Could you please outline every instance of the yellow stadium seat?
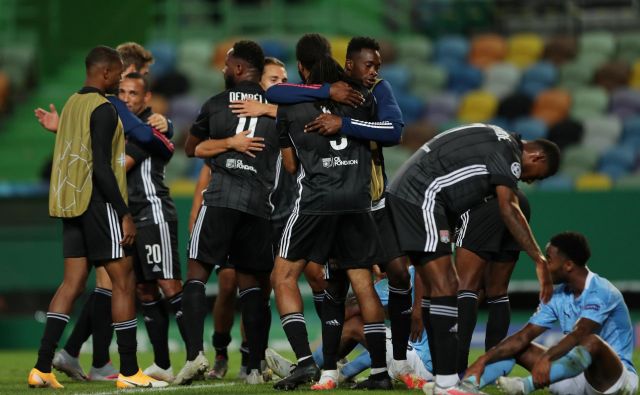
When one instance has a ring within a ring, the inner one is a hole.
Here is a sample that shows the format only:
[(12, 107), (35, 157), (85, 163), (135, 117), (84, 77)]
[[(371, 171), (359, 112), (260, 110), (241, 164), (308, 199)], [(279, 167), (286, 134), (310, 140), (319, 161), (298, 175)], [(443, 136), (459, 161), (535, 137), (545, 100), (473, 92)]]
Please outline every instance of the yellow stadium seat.
[(512, 35), (508, 42), (508, 48), (507, 61), (512, 63), (521, 68), (525, 68), (538, 60), (542, 54), (544, 47), (544, 43), (542, 39), (538, 34), (530, 33)]
[(630, 86), (634, 88), (640, 88), (640, 61), (636, 61), (633, 65), (633, 68), (631, 77), (630, 82)]
[(600, 173), (588, 173), (579, 177), (576, 181), (576, 190), (583, 191), (604, 191), (612, 189), (613, 183), (612, 179), (608, 175)]
[(334, 37), (329, 40), (331, 46), (333, 59), (334, 58), (341, 66), (345, 64), (347, 49), (350, 39), (346, 37)]
[(485, 91), (472, 91), (463, 98), (458, 113), (458, 119), (464, 122), (483, 122), (488, 121), (495, 115), (498, 104), (498, 98), (492, 93)]

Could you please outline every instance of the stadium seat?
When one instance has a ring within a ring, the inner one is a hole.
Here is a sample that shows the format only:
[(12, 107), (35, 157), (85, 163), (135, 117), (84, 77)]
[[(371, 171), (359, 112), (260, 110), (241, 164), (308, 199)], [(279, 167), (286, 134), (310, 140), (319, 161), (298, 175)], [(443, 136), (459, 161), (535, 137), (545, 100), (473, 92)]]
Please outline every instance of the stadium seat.
[(506, 57), (507, 51), (507, 43), (503, 36), (496, 34), (482, 34), (474, 36), (471, 40), (471, 43), (469, 55), (469, 63), (481, 69), (487, 67), (492, 64), (502, 61)]
[(614, 91), (611, 95), (610, 104), (610, 113), (614, 114), (623, 119), (625, 119), (636, 115), (640, 115), (640, 90), (627, 88), (623, 88)]
[(530, 96), (520, 93), (514, 93), (500, 101), (497, 113), (499, 117), (502, 117), (509, 120), (529, 115), (532, 109), (533, 101)]
[(614, 54), (616, 47), (614, 35), (610, 32), (606, 31), (599, 31), (597, 32), (586, 32), (581, 35), (579, 39), (579, 56), (583, 56), (587, 55), (590, 57), (600, 59), (601, 63), (611, 58)]
[(404, 63), (411, 63), (424, 64), (431, 58), (433, 47), (431, 42), (428, 37), (417, 35), (411, 35), (413, 36), (406, 37), (400, 40), (395, 41), (396, 50), (397, 50), (398, 61)]
[(539, 59), (544, 49), (544, 43), (542, 39), (538, 34), (532, 33), (523, 33), (511, 36), (508, 41), (508, 49), (507, 60), (512, 63), (521, 68), (527, 67)]
[(520, 70), (512, 64), (505, 62), (493, 64), (484, 70), (484, 83), (482, 89), (491, 92), (500, 99), (509, 95), (514, 91), (520, 80)]
[(293, 48), (288, 46), (284, 41), (278, 39), (270, 38), (268, 39), (264, 39), (259, 41), (259, 43), (262, 48), (265, 55), (266, 56), (274, 57), (280, 60), (286, 64), (294, 58), (292, 51), (293, 51)]
[(423, 101), (421, 99), (410, 94), (404, 94), (402, 95), (396, 95), (396, 98), (403, 115), (404, 122), (407, 123), (413, 122), (419, 119), (423, 115), (425, 106)]
[(404, 92), (408, 91), (410, 79), (410, 72), (407, 66), (397, 63), (395, 64), (382, 65), (380, 72), (380, 76), (389, 82), (393, 88), (394, 92)]
[(213, 63), (212, 65), (215, 69), (220, 70), (224, 67), (224, 64), (227, 52), (232, 48), (236, 40), (232, 38), (216, 43), (213, 58)]
[[(153, 54), (155, 61), (150, 68), (150, 74), (154, 76), (154, 80), (160, 78), (175, 69), (177, 60), (176, 47), (171, 43), (162, 41), (158, 41), (145, 46)], [(211, 48), (209, 48), (209, 57), (211, 54)]]
[(591, 148), (601, 153), (606, 151), (618, 142), (622, 133), (622, 124), (619, 118), (615, 116), (602, 116), (598, 117), (591, 117), (584, 120), (584, 135), (582, 143), (583, 146)]
[(332, 55), (335, 60), (341, 65), (344, 65), (346, 59), (346, 55), (348, 44), (351, 38), (345, 37), (340, 36), (338, 37), (333, 37), (329, 39), (331, 45)]
[(640, 60), (637, 60), (633, 65), (629, 85), (634, 88), (640, 89)]
[(532, 113), (533, 116), (542, 120), (550, 126), (564, 119), (568, 116), (571, 105), (571, 97), (567, 91), (560, 89), (551, 89), (542, 92), (536, 97), (533, 108)]
[(410, 90), (413, 94), (426, 100), (430, 99), (434, 93), (441, 90), (447, 82), (447, 73), (445, 69), (434, 63), (423, 63), (420, 65), (416, 65), (410, 66), (412, 76), (410, 84)]
[(608, 107), (608, 96), (604, 88), (592, 86), (593, 87), (585, 87), (574, 89), (572, 92), (572, 102), (571, 117), (577, 119), (582, 120), (588, 117), (596, 116), (605, 113)]
[(626, 62), (631, 64), (640, 58), (640, 33), (636, 32), (626, 32), (621, 34), (617, 38), (617, 50), (616, 59)]
[(556, 143), (560, 148), (562, 150), (572, 145), (580, 143), (583, 137), (584, 132), (582, 123), (570, 119), (566, 119), (559, 122), (550, 127), (548, 133), (548, 139)]
[(547, 134), (547, 125), (541, 120), (536, 118), (530, 117), (525, 117), (523, 118), (519, 118), (514, 121), (512, 125), (512, 130), (517, 133), (521, 135), (523, 139), (528, 140), (533, 140), (541, 138), (545, 138)]
[(473, 91), (463, 97), (458, 113), (458, 119), (464, 122), (485, 122), (491, 119), (494, 115), (496, 111), (498, 102), (496, 96), (489, 92), (483, 91)]
[(615, 189), (627, 190), (628, 189), (636, 190), (640, 190), (640, 172), (635, 172), (637, 173), (628, 174), (617, 179), (615, 185)]
[(562, 160), (560, 169), (562, 173), (572, 177), (576, 177), (588, 172), (595, 170), (599, 157), (599, 152), (594, 149), (580, 145), (581, 146), (572, 146), (567, 148), (562, 154)]
[(576, 60), (563, 64), (560, 69), (560, 84), (563, 88), (570, 89), (589, 85), (593, 78), (596, 66), (589, 62), (583, 60), (585, 59)]
[(611, 61), (600, 66), (596, 71), (594, 77), (594, 83), (608, 91), (611, 92), (619, 88), (626, 87), (631, 76), (631, 71), (629, 65), (625, 62), (615, 61)]
[[(622, 144), (613, 147), (606, 151), (600, 158), (600, 168), (601, 172), (608, 173), (602, 169), (607, 168), (619, 168), (622, 172), (622, 174), (617, 174), (618, 176), (627, 173), (632, 170), (636, 162), (636, 151), (634, 147), (627, 145), (622, 145)], [(612, 177), (617, 178), (619, 177)]]
[(509, 119), (502, 117), (497, 117), (493, 118), (486, 123), (498, 126), (503, 129), (509, 131), (514, 131), (512, 127), (512, 123)]
[(608, 175), (600, 173), (588, 173), (578, 177), (576, 180), (576, 190), (581, 191), (603, 191), (610, 190), (613, 185), (613, 181)]
[(573, 60), (577, 53), (577, 42), (574, 36), (564, 36), (560, 35), (558, 36), (554, 36), (548, 39), (546, 43), (543, 55), (543, 58), (556, 65), (556, 66), (560, 66)]
[(574, 189), (574, 181), (572, 177), (566, 174), (556, 174), (556, 175), (540, 181), (536, 183), (538, 190), (545, 191), (569, 191)]
[(457, 94), (461, 95), (479, 88), (482, 82), (482, 72), (478, 69), (470, 65), (461, 63), (453, 65), (449, 68), (448, 67), (449, 75), (447, 85), (449, 90), (450, 90)]
[(450, 92), (434, 93), (427, 101), (427, 106), (426, 117), (429, 122), (437, 127), (455, 118), (457, 114), (458, 104), (459, 101), (458, 96)]
[(466, 60), (469, 50), (469, 44), (466, 38), (462, 36), (452, 35), (447, 36), (443, 36), (438, 39), (435, 44), (434, 61), (442, 65), (458, 64), (466, 62)]
[(542, 91), (551, 88), (556, 82), (558, 73), (556, 68), (553, 64), (543, 61), (532, 65), (523, 74), (520, 85), (520, 91), (532, 97), (537, 96)]
[(624, 138), (636, 137), (640, 138), (640, 114), (629, 117), (623, 120), (623, 134)]

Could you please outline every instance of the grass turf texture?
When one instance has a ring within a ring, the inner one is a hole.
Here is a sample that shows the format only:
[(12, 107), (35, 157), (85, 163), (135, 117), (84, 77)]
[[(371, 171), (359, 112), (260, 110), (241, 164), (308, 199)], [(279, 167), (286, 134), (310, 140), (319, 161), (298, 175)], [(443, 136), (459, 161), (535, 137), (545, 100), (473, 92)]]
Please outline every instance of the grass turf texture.
[[(29, 389), (26, 381), (28, 373), (35, 362), (37, 350), (30, 351), (0, 351), (0, 394), (50, 393), (54, 392), (72, 394), (116, 394), (124, 391), (116, 391), (114, 382), (78, 382), (70, 379), (62, 373), (56, 372), (57, 379), (66, 387), (62, 390), (40, 389)], [(160, 392), (164, 394), (183, 394), (188, 395), (209, 394), (237, 394), (290, 393), (312, 393), (308, 386), (304, 387), (297, 391), (289, 392), (277, 391), (273, 389), (273, 382), (255, 386), (246, 385), (241, 381), (235, 379), (240, 363), (240, 352), (230, 352), (229, 371), (224, 380), (195, 381), (191, 386), (172, 386), (167, 388), (154, 390), (124, 390), (129, 393), (148, 392)], [(389, 391), (356, 391), (348, 389), (338, 389), (329, 392), (333, 394), (363, 393), (370, 394), (389, 394)], [(172, 353), (171, 358), (175, 375), (179, 370), (184, 359), (184, 353)], [(139, 362), (142, 369), (150, 365), (153, 359), (152, 352), (138, 353)], [(81, 364), (87, 374), (90, 367), (91, 359), (90, 354), (81, 354)], [(400, 383), (395, 383), (395, 392), (399, 391), (418, 394), (423, 391), (409, 391)], [(500, 394), (499, 390), (493, 385), (483, 390), (490, 394)], [(634, 356), (634, 364), (640, 367), (640, 351), (635, 351)], [(517, 366), (512, 374), (520, 376), (525, 375), (525, 370)], [(471, 361), (480, 355), (480, 350), (471, 350)], [(117, 354), (112, 353), (114, 365), (118, 367)], [(213, 364), (213, 356), (211, 352), (207, 356)], [(538, 391), (534, 394), (548, 394), (548, 391)], [(364, 372), (357, 379), (363, 379), (368, 373)], [(290, 358), (292, 354), (284, 354)]]

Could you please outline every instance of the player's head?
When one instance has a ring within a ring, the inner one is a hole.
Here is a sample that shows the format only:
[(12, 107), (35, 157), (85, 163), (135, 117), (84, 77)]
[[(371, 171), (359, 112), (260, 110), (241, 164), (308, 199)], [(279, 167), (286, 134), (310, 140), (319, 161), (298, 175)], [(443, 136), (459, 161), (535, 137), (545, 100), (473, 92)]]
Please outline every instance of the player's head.
[(264, 69), (265, 59), (262, 48), (255, 42), (247, 40), (243, 40), (235, 43), (233, 47), (228, 52), (225, 61), (225, 65), (222, 71), (224, 76), (226, 89), (230, 89), (241, 81), (248, 80), (259, 82)]
[(380, 48), (379, 44), (375, 39), (368, 37), (353, 37), (348, 44), (345, 65), (345, 70), (348, 76), (359, 81), (367, 88), (371, 88), (375, 84), (381, 64), (381, 57), (379, 52)]
[(146, 109), (151, 98), (151, 93), (149, 89), (149, 84), (146, 78), (142, 74), (133, 72), (128, 74), (120, 81), (118, 95), (119, 99), (124, 102), (132, 113), (138, 115)]
[(554, 143), (545, 139), (539, 139), (532, 141), (527, 141), (523, 142), (522, 166), (520, 178), (523, 181), (529, 183), (549, 177), (555, 174), (558, 170), (560, 162), (560, 148)]
[(265, 57), (265, 61), (264, 68), (261, 78), (260, 84), (265, 91), (270, 87), (276, 84), (287, 82), (288, 80), (287, 72), (284, 63), (278, 59), (273, 57)]
[(317, 62), (328, 57), (331, 57), (331, 46), (327, 39), (321, 35), (316, 33), (310, 33), (302, 36), (296, 44), (296, 56), (299, 75), (303, 81), (307, 81), (310, 71)]
[(134, 42), (127, 42), (117, 46), (116, 49), (120, 54), (122, 58), (124, 66), (123, 77), (129, 73), (136, 72), (146, 76), (149, 72), (149, 67), (154, 63), (154, 58), (150, 51), (147, 50), (139, 44)]
[(577, 232), (563, 232), (553, 236), (547, 245), (546, 252), (550, 273), (554, 284), (562, 283), (567, 281), (568, 276), (578, 268), (584, 268), (591, 255), (589, 244), (585, 236)]
[(88, 82), (93, 86), (95, 86), (104, 91), (109, 93), (113, 93), (117, 92), (118, 86), (123, 68), (122, 60), (119, 54), (115, 49), (105, 46), (97, 46), (89, 52), (85, 59), (86, 73)]

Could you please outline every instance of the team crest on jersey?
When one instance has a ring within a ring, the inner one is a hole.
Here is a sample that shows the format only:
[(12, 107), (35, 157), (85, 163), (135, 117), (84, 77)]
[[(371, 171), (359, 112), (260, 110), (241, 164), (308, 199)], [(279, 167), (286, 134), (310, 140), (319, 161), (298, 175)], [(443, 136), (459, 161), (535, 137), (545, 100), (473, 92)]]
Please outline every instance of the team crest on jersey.
[(332, 167), (333, 165), (333, 158), (331, 157), (327, 157), (329, 158), (322, 158), (322, 161), (323, 167), (328, 168)]
[(450, 235), (448, 230), (440, 230), (439, 232), (440, 238), (440, 242), (445, 243), (449, 243), (450, 241)]
[(516, 162), (513, 162), (511, 165), (511, 171), (514, 176), (519, 179), (520, 179), (521, 173), (521, 167), (520, 163)]

